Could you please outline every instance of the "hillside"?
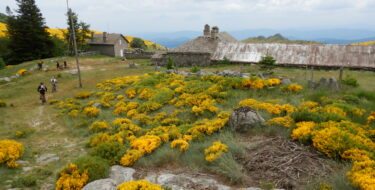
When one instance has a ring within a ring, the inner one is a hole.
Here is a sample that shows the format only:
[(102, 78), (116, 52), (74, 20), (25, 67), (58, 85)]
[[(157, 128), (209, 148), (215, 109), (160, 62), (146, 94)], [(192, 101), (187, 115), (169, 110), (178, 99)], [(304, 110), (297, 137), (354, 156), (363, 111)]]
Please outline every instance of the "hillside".
[(248, 43), (277, 43), (294, 44), (321, 44), (318, 42), (313, 41), (297, 40), (291, 40), (285, 37), (280, 34), (275, 34), (275, 35), (267, 37), (261, 36), (248, 38), (244, 40), (243, 41), (243, 42)]
[[(6, 168), (16, 166), (0, 161), (0, 187), (27, 189), (53, 189), (64, 182), (87, 175), (76, 189), (80, 189), (84, 185), (97, 179), (113, 177), (112, 172), (127, 170), (118, 165), (134, 168), (137, 172), (134, 178), (156, 175), (175, 179), (166, 181), (165, 190), (175, 182), (184, 183), (193, 174), (196, 179), (214, 178), (220, 184), (238, 187), (261, 187), (265, 189), (279, 188), (288, 189), (319, 189), (322, 184), (333, 189), (352, 189), (349, 182), (360, 187), (371, 183), (373, 169), (366, 162), (373, 163), (374, 144), (371, 140), (375, 123), (369, 116), (375, 105), (373, 93), (375, 86), (371, 85), (375, 80), (373, 73), (365, 71), (344, 71), (349, 75), (358, 79), (359, 87), (350, 87), (337, 92), (306, 90), (307, 86), (294, 85), (293, 91), (289, 91), (277, 78), (263, 79), (245, 79), (213, 75), (201, 77), (166, 74), (166, 69), (162, 68), (161, 72), (154, 73), (154, 67), (146, 60), (132, 60), (139, 66), (130, 70), (129, 66), (131, 62), (109, 57), (95, 56), (81, 58), (81, 67), (84, 89), (77, 88), (77, 78), (74, 72), (74, 58), (62, 57), (43, 60), (47, 71), (32, 70), (37, 61), (29, 62), (0, 70), (0, 77), (13, 75), (23, 68), (31, 72), (6, 83), (0, 83), (0, 100), (9, 106), (0, 107), (0, 147), (5, 147), (1, 151), (11, 146), (1, 146), (3, 139), (12, 139), (22, 143), (24, 152), (14, 158), (20, 164), (19, 169)], [(259, 114), (268, 121), (263, 126), (255, 127), (249, 131), (237, 133), (227, 125), (229, 115), (240, 106), (249, 106), (257, 109)], [(58, 76), (58, 91), (54, 93), (47, 92), (48, 105), (40, 105), (35, 89), (40, 81), (48, 81), (51, 76)], [(295, 83), (306, 84), (304, 70), (295, 68), (275, 68), (273, 77), (289, 76)], [(205, 72), (232, 70), (256, 74), (260, 72), (259, 68), (253, 65), (220, 65), (213, 67), (204, 67)], [(333, 71), (317, 70), (313, 73), (316, 78), (333, 76)], [(65, 70), (54, 70), (56, 60), (68, 62), (69, 68)], [(63, 172), (66, 167), (73, 168), (74, 176)], [(16, 154), (18, 146), (13, 146), (10, 154)], [(80, 171), (75, 170), (70, 163), (74, 163)], [(180, 68), (186, 73), (192, 68)], [(116, 185), (121, 183), (126, 179), (120, 178)], [(347, 163), (353, 159), (353, 167)], [(182, 178), (176, 178), (181, 174), (186, 176)], [(351, 174), (345, 177), (348, 170)], [(113, 168), (109, 169), (108, 162)]]
[(375, 40), (373, 41), (360, 42), (351, 44), (351, 45), (364, 46), (374, 46), (375, 44)]
[[(66, 29), (54, 28), (48, 28), (47, 31), (51, 34), (49, 35), (54, 36), (60, 39), (64, 39), (64, 34), (66, 31)], [(143, 39), (148, 49), (165, 50), (165, 47), (152, 41)], [(0, 21), (0, 38), (6, 36), (6, 31), (7, 29), (6, 24)], [(136, 37), (124, 35), (126, 39), (130, 42)], [(93, 32), (97, 33), (101, 33), (103, 32), (95, 31)]]

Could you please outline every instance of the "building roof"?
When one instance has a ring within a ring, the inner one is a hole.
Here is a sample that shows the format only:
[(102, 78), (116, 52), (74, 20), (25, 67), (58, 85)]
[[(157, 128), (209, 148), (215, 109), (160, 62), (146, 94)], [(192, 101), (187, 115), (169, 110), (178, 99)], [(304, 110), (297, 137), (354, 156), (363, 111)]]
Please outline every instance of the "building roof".
[(263, 56), (269, 55), (275, 58), (278, 64), (293, 65), (305, 66), (306, 65), (321, 66), (336, 67), (345, 66), (343, 67), (364, 68), (370, 68), (375, 69), (375, 46), (362, 46), (340, 45), (307, 45), (285, 44), (278, 44), (274, 43), (270, 44), (249, 44), (237, 42), (237, 43), (220, 42), (212, 56), (212, 60), (222, 60), (226, 58), (233, 62), (242, 62), (255, 63), (260, 61)]
[(124, 36), (120, 34), (112, 33), (107, 33), (106, 38), (106, 42), (104, 42), (103, 35), (104, 34), (94, 34), (93, 37), (88, 43), (92, 45), (113, 45), (117, 43), (120, 38), (124, 39), (127, 43), (128, 42)]
[(212, 37), (207, 37), (201, 36), (189, 41), (182, 45), (176, 48), (170, 50), (170, 52), (195, 52), (210, 53), (214, 53), (216, 49), (219, 42), (237, 42), (237, 40), (229, 34), (225, 32), (220, 32), (222, 33), (218, 33), (218, 38), (216, 39), (210, 38)]

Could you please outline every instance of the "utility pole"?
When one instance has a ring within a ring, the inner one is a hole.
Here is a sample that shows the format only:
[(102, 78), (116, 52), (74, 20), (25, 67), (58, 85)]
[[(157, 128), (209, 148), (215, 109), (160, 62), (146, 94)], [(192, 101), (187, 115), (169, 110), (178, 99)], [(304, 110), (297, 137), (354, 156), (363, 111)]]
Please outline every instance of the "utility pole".
[(79, 81), (79, 88), (82, 88), (82, 84), (80, 68), (79, 63), (78, 53), (76, 40), (76, 36), (74, 26), (73, 20), (70, 9), (69, 10), (69, 5), (68, 0), (66, 0), (67, 6), (68, 16), (70, 20), (70, 25), (72, 32), (71, 30), (73, 37), (73, 43), (75, 55), (77, 69)]

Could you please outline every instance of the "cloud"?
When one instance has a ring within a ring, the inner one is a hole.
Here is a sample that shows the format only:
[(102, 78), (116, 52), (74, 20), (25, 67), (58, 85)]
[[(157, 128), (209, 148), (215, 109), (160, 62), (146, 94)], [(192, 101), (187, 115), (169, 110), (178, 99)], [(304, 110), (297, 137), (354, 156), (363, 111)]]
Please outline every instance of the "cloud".
[[(237, 29), (258, 28), (278, 28), (282, 29), (289, 28), (328, 28), (332, 27), (363, 28), (375, 29), (375, 24), (368, 21), (375, 16), (375, 0), (70, 0), (70, 5), (79, 15), (80, 19), (91, 24), (93, 29), (102, 30), (106, 30), (115, 32), (132, 33), (151, 31), (201, 30), (203, 24), (208, 23), (218, 25), (227, 30)], [(65, 27), (66, 21), (65, 15), (66, 9), (65, 0), (36, 0), (37, 5), (39, 6), (49, 26), (56, 27)], [(4, 12), (6, 4), (16, 9), (15, 0), (0, 0), (0, 11)]]

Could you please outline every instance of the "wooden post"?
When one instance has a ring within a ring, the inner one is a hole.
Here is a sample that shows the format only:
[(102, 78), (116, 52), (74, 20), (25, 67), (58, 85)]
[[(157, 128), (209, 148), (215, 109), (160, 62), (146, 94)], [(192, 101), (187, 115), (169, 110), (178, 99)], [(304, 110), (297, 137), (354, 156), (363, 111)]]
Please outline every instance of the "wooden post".
[(310, 81), (313, 82), (314, 82), (314, 68), (312, 65), (311, 70)]
[(80, 68), (79, 60), (78, 55), (77, 45), (76, 40), (76, 36), (74, 28), (73, 17), (72, 19), (71, 11), (69, 9), (69, 5), (68, 0), (66, 0), (68, 13), (68, 17), (70, 18), (71, 26), (73, 38), (74, 51), (75, 55), (77, 71), (78, 72), (79, 84), (79, 88), (82, 88), (82, 84)]
[(341, 89), (342, 84), (343, 74), (343, 66), (340, 67), (339, 76), (339, 86)]

